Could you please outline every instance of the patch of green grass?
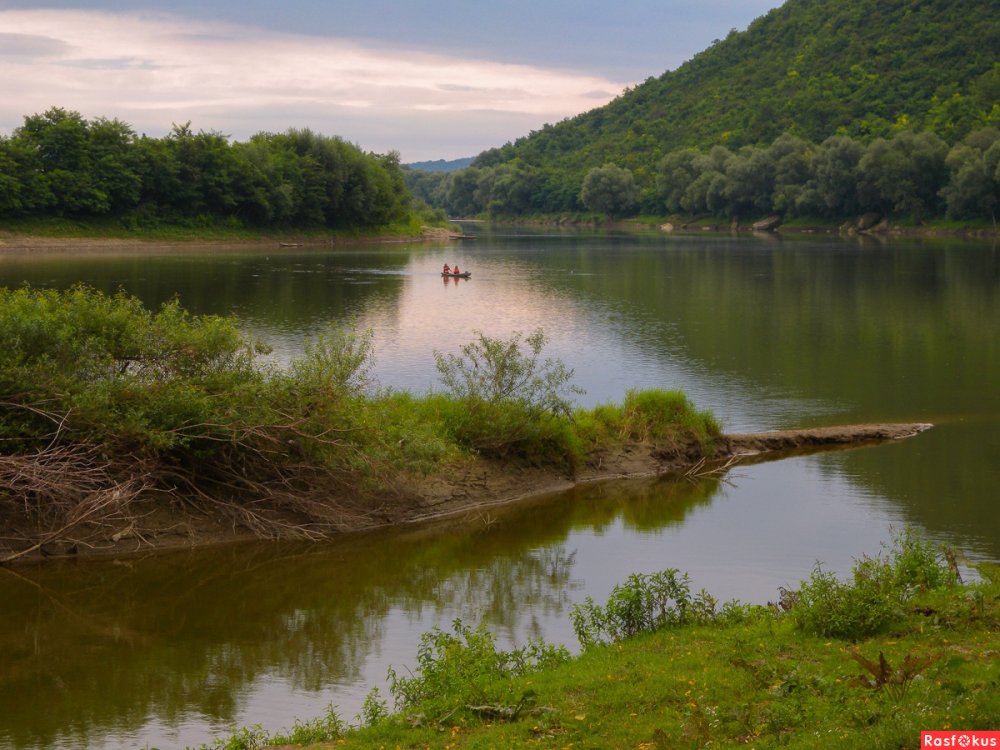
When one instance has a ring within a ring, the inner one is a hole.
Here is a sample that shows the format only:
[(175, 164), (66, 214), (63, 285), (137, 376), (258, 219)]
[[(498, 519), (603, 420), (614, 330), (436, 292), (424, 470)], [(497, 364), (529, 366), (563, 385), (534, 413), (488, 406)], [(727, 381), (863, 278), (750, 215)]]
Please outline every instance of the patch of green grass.
[(573, 415), (575, 430), (585, 451), (592, 451), (628, 442), (651, 442), (665, 449), (683, 451), (694, 444), (706, 455), (711, 455), (714, 450), (714, 442), (721, 434), (720, 425), (713, 415), (706, 411), (698, 411), (683, 392), (657, 389), (629, 390), (622, 405), (604, 404), (589, 410), (578, 410)]

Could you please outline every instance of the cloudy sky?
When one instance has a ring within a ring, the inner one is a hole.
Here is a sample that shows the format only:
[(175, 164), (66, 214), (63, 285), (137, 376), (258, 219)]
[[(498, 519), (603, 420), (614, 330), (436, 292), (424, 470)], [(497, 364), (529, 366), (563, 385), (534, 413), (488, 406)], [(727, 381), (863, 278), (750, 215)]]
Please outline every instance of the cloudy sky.
[(217, 130), (242, 140), (256, 132), (308, 127), (327, 135), (339, 135), (371, 151), (399, 150), (404, 161), (468, 156), (518, 137), (544, 125), (607, 103), (627, 86), (672, 69), (734, 28), (741, 30), (782, 0), (509, 0), (486, 2), (471, 0), (0, 0), (0, 133), (9, 134), (28, 115), (55, 106), (76, 110), (86, 117), (117, 117), (150, 136), (163, 136), (173, 124), (190, 121), (195, 130)]

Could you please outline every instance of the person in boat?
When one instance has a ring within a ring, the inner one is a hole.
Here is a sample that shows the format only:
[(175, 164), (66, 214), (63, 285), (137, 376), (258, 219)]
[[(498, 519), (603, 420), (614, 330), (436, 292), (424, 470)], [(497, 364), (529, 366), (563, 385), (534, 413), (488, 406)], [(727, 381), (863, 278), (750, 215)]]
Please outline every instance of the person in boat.
[(446, 274), (450, 274), (451, 273), (451, 269), (447, 263), (445, 263), (443, 267), (442, 273)]
[(458, 266), (457, 265), (452, 269), (451, 273), (456, 276), (460, 274)]

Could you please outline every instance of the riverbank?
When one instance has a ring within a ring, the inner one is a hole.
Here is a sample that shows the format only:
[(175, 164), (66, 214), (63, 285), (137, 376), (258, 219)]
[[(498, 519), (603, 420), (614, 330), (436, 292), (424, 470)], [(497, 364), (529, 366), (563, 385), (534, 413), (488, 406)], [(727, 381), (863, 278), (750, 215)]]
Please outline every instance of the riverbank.
[(857, 560), (851, 578), (838, 579), (819, 568), (795, 590), (780, 590), (768, 606), (716, 602), (707, 592), (693, 593), (685, 575), (675, 571), (633, 576), (615, 588), (605, 605), (587, 600), (570, 613), (583, 652), (571, 658), (564, 648), (540, 643), (501, 652), (490, 632), (461, 623), (425, 634), (415, 662), (389, 671), (389, 696), (373, 692), (351, 726), (334, 712), (276, 736), (252, 728), (215, 743), (212, 748), (462, 748), (539, 747), (661, 748), (690, 747), (820, 748), (915, 750), (924, 746), (923, 731), (941, 732), (957, 747), (972, 746), (972, 731), (991, 741), (1000, 725), (1000, 667), (996, 647), (1000, 633), (1000, 567), (978, 565), (978, 581), (962, 583), (951, 553), (911, 533), (901, 533), (876, 556)]
[(21, 254), (39, 252), (125, 253), (142, 251), (154, 245), (158, 251), (202, 251), (227, 247), (262, 248), (316, 248), (355, 244), (391, 244), (407, 242), (442, 241), (461, 238), (461, 233), (448, 226), (430, 225), (414, 220), (409, 222), (367, 231), (297, 230), (278, 230), (254, 231), (221, 227), (193, 228), (168, 228), (134, 231), (105, 225), (89, 226), (84, 224), (68, 223), (54, 225), (30, 224), (0, 227), (0, 254)]
[(1000, 236), (997, 226), (985, 221), (972, 223), (941, 220), (920, 224), (895, 221), (885, 217), (855, 217), (836, 220), (799, 218), (786, 221), (776, 216), (741, 218), (721, 216), (644, 216), (612, 220), (602, 215), (586, 214), (555, 214), (495, 219), (491, 223), (513, 225), (555, 227), (571, 229), (594, 229), (633, 232), (660, 232), (672, 234), (751, 234), (755, 236), (813, 236), (819, 234), (881, 238), (889, 237), (974, 239), (990, 239)]
[[(932, 427), (922, 423), (887, 423), (720, 435), (709, 454), (696, 442), (678, 445), (669, 441), (630, 441), (592, 451), (578, 472), (568, 473), (564, 468), (465, 456), (426, 476), (407, 476), (407, 481), (356, 495), (340, 492), (328, 496), (324, 515), (326, 525), (313, 523), (311, 538), (373, 530), (378, 528), (438, 521), (451, 517), (480, 516), (495, 507), (567, 490), (584, 483), (674, 475), (720, 475), (741, 464), (776, 460), (822, 451), (867, 447), (911, 437)], [(0, 546), (0, 556), (11, 564), (63, 557), (86, 558), (126, 556), (158, 550), (201, 547), (261, 538), (263, 529), (233, 503), (200, 503), (198, 497), (175, 497), (167, 504), (155, 492), (135, 501), (127, 519), (72, 519), (55, 529), (39, 530), (34, 519), (12, 507), (0, 505), (0, 523), (6, 543)], [(267, 536), (299, 536), (304, 522), (301, 510), (277, 506), (261, 509), (267, 516)], [(0, 474), (4, 473), (6, 459), (0, 456)]]

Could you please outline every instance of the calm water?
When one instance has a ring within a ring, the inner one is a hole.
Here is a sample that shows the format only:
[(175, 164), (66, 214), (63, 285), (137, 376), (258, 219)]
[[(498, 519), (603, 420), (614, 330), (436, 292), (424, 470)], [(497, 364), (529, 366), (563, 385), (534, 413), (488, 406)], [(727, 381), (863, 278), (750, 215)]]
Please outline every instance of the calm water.
[[(295, 356), (305, 339), (331, 323), (347, 321), (375, 332), (378, 379), (385, 386), (424, 392), (437, 384), (432, 352), (466, 343), (477, 329), (496, 336), (543, 327), (551, 340), (549, 352), (575, 369), (585, 405), (620, 399), (629, 387), (682, 388), (733, 431), (866, 421), (932, 421), (936, 429), (898, 444), (743, 467), (721, 482), (642, 481), (595, 486), (437, 525), (350, 537), (321, 545), (251, 544), (117, 561), (53, 564), (0, 571), (0, 748), (182, 746), (204, 742), (234, 724), (262, 723), (273, 731), (322, 713), (330, 702), (351, 720), (370, 686), (383, 683), (387, 665), (412, 665), (420, 633), (459, 617), (473, 624), (483, 619), (505, 644), (537, 635), (575, 647), (567, 611), (588, 594), (600, 600), (631, 572), (680, 567), (716, 596), (762, 602), (807, 575), (817, 559), (842, 572), (862, 553), (876, 553), (895, 528), (913, 525), (979, 559), (1000, 560), (1000, 254), (991, 244), (607, 235), (570, 233), (496, 234), (475, 227), (481, 238), (460, 244), (326, 250), (171, 252), (166, 248), (139, 255), (0, 256), (0, 285), (65, 286), (81, 280), (110, 291), (121, 287), (155, 306), (176, 294), (192, 312), (235, 314), (248, 331), (272, 343), (277, 363)], [(471, 281), (445, 281), (437, 272), (445, 260), (474, 272)]]

